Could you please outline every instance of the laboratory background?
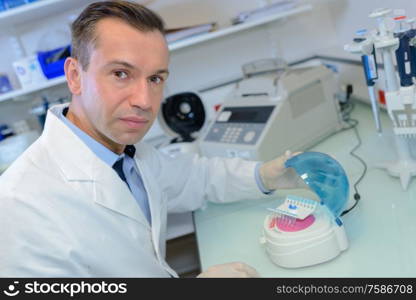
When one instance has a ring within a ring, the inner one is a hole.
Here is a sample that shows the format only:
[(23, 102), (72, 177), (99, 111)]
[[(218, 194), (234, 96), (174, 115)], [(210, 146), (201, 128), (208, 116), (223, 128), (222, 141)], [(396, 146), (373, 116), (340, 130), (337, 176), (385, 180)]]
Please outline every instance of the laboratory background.
[[(236, 157), (266, 161), (284, 153), (288, 149), (312, 154), (289, 164), (301, 174), (309, 174), (310, 187), (316, 187), (315, 195), (277, 192), (272, 200), (222, 205), (211, 204), (195, 213), (169, 215), (167, 261), (183, 277), (195, 275), (208, 266), (233, 261), (243, 261), (253, 266), (265, 277), (416, 277), (416, 227), (412, 222), (416, 215), (416, 160), (414, 155), (416, 127), (416, 98), (413, 81), (416, 76), (416, 32), (413, 28), (416, 15), (416, 2), (408, 0), (137, 0), (162, 16), (166, 23), (171, 60), (169, 78), (158, 119), (145, 137), (146, 141), (172, 157), (187, 152), (208, 156)], [(92, 0), (0, 0), (0, 175), (41, 133), (47, 109), (54, 104), (69, 102), (70, 96), (63, 73), (63, 63), (70, 54), (70, 24)], [(334, 190), (329, 194), (316, 192), (321, 189), (309, 164), (320, 161), (334, 177)], [(311, 213), (320, 201), (331, 220), (314, 236), (300, 236), (313, 222), (318, 223), (328, 217)], [(274, 217), (297, 202), (305, 211), (304, 222), (294, 226), (290, 213), (279, 219)], [(274, 227), (299, 230), (299, 241), (285, 240)], [(308, 199), (318, 197), (311, 205)]]

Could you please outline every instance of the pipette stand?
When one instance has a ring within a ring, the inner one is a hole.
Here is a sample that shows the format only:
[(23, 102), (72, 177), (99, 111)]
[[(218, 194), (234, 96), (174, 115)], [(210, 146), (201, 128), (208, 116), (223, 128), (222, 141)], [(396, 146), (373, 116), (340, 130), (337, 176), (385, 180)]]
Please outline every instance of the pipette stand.
[(395, 161), (380, 163), (376, 167), (386, 169), (391, 176), (399, 177), (401, 182), (402, 188), (406, 190), (410, 181), (411, 177), (416, 175), (416, 161), (412, 156), (410, 150), (410, 142), (416, 135), (416, 97), (414, 84), (407, 86), (399, 86), (393, 58), (395, 52), (399, 46), (399, 39), (394, 37), (393, 33), (388, 27), (387, 19), (392, 10), (386, 9), (379, 9), (369, 15), (372, 18), (376, 18), (379, 26), (378, 34), (373, 36), (374, 44), (375, 48), (381, 52), (384, 66), (386, 85), (386, 104), (389, 116), (393, 123), (393, 128), (395, 136), (395, 142), (397, 153), (397, 160)]

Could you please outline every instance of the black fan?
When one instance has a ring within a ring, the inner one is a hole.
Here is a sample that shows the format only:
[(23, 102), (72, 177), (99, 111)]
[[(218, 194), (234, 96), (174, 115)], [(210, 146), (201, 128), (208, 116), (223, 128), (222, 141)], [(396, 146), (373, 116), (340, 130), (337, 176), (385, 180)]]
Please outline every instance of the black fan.
[(200, 98), (197, 94), (190, 92), (184, 92), (182, 93), (175, 94), (165, 99), (161, 108), (164, 121), (169, 128), (175, 133), (179, 134), (180, 138), (176, 138), (171, 141), (172, 143), (179, 142), (191, 142), (195, 139), (191, 135), (201, 129), (205, 121), (205, 113), (204, 106)]

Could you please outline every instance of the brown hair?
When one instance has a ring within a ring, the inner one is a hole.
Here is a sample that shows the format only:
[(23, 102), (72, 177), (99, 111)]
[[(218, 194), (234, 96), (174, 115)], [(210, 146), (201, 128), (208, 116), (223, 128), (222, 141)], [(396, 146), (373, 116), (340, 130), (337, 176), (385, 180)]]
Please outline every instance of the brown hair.
[(96, 38), (95, 32), (96, 24), (101, 20), (105, 18), (116, 18), (121, 20), (143, 32), (158, 31), (164, 34), (164, 22), (158, 15), (149, 9), (137, 3), (126, 1), (116, 0), (118, 1), (103, 1), (90, 4), (78, 17), (73, 23), (71, 27), (72, 37), (72, 50), (71, 56), (78, 60), (85, 71), (88, 67), (90, 58), (90, 47), (95, 45), (97, 37)]

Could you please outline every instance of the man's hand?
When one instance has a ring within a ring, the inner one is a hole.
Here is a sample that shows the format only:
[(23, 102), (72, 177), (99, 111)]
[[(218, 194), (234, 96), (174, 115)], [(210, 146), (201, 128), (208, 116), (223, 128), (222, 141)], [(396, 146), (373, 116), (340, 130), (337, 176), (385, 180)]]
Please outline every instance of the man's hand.
[(240, 262), (232, 262), (234, 263), (229, 263), (211, 266), (205, 271), (198, 275), (197, 278), (247, 278), (260, 277), (256, 270), (244, 263)]
[(306, 185), (300, 177), (296, 173), (294, 169), (285, 167), (285, 162), (292, 157), (301, 153), (299, 152), (293, 154), (287, 150), (285, 154), (263, 164), (259, 169), (259, 173), (264, 186), (266, 188), (270, 190), (283, 189), (302, 188), (306, 188)]

